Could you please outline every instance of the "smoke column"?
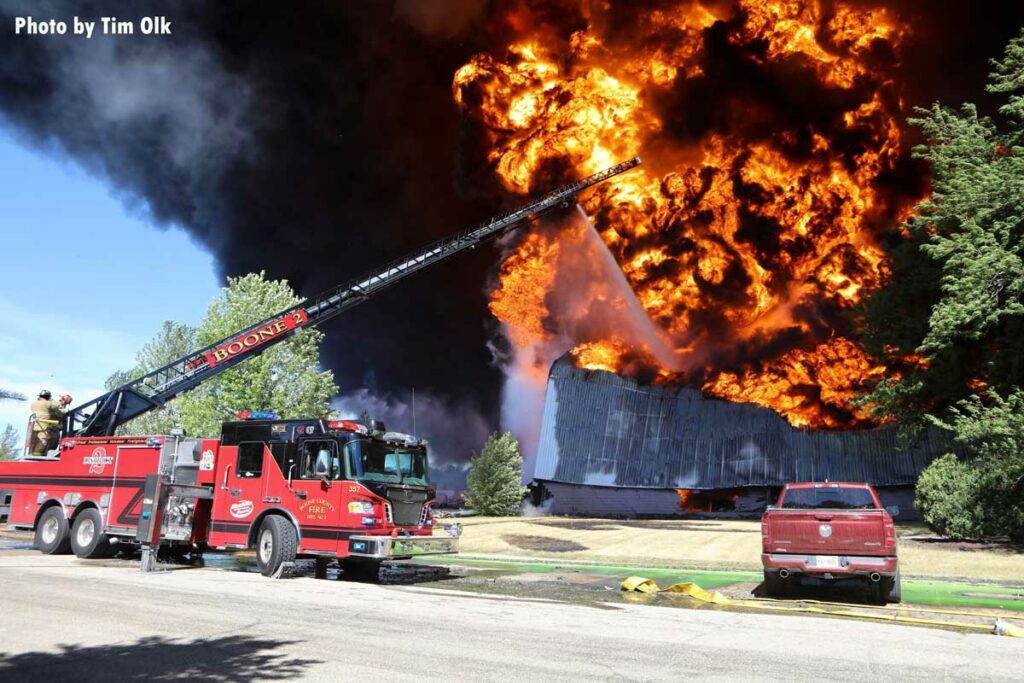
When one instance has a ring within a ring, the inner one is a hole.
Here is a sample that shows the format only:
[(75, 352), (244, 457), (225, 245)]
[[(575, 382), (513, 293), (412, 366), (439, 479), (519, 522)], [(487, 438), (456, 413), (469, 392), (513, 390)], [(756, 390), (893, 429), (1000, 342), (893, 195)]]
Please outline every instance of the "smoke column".
[[(0, 7), (0, 127), (39, 153), (60, 157), (105, 180), (124, 204), (160, 229), (182, 229), (214, 256), (223, 276), (265, 270), (270, 278), (287, 278), (303, 295), (311, 296), (372, 267), (502, 210), (510, 194), (498, 184), (480, 142), (480, 125), (452, 104), (452, 75), (475, 54), (503, 49), (517, 29), (506, 20), (527, 8), (534, 26), (561, 43), (587, 24), (590, 3), (481, 1), (336, 3), (142, 2), (130, 3), (9, 0)], [(324, 363), (333, 369), (345, 396), (358, 396), (370, 367), (378, 375), (374, 396), (405, 396), (410, 386), (439, 400), (451, 410), (472, 409), (491, 428), (498, 427), (503, 378), (500, 365), (516, 345), (504, 342), (487, 306), (499, 250), (486, 247), (418, 277), (325, 326)], [(904, 49), (899, 78), (907, 104), (984, 102), (983, 85), (988, 63), (1024, 22), (1021, 3), (995, 3), (973, 12), (957, 1), (888, 3), (912, 20), (916, 38)], [(173, 25), (172, 37), (13, 36), (14, 16), (96, 19), (113, 15), (136, 22), (143, 16), (166, 15)], [(679, 122), (713, 124), (723, 111), (710, 96), (702, 106), (679, 111)], [(630, 33), (629, 13), (648, 6), (677, 7), (674, 2), (614, 3), (623, 14), (617, 32)], [(547, 376), (534, 355), (517, 353), (527, 372)], [(771, 85), (716, 82), (709, 93)], [(446, 451), (463, 458), (464, 449), (456, 445)]]

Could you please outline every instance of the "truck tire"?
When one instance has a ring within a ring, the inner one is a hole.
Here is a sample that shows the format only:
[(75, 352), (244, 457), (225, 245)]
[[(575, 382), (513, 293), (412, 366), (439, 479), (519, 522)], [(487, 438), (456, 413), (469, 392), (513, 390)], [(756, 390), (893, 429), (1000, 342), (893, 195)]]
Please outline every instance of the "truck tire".
[(76, 517), (71, 532), (70, 539), (71, 549), (77, 557), (84, 559), (100, 559), (112, 556), (112, 548), (109, 537), (103, 533), (102, 517), (96, 508), (88, 508), (79, 513)]
[(764, 571), (764, 594), (768, 597), (787, 597), (791, 592), (791, 585), (787, 580), (780, 577), (777, 572)]
[(901, 582), (899, 568), (893, 577), (884, 577), (879, 581), (878, 588), (878, 602), (881, 604), (894, 603), (899, 604), (901, 601)]
[(70, 549), (70, 534), (68, 522), (60, 506), (54, 505), (43, 512), (35, 529), (34, 546), (44, 554), (67, 554)]
[(294, 561), (297, 555), (298, 541), (296, 530), (290, 521), (279, 515), (270, 515), (264, 519), (257, 534), (256, 553), (257, 565), (262, 575), (269, 577), (275, 575), (284, 563)]

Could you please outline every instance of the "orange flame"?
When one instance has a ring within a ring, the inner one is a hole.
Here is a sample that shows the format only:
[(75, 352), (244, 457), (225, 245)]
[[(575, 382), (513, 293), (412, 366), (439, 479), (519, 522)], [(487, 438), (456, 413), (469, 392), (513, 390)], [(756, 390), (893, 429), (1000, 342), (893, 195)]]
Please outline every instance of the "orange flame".
[[(866, 423), (868, 415), (850, 404), (857, 390), (891, 372), (871, 360), (846, 336), (842, 314), (888, 277), (886, 256), (876, 238), (882, 227), (896, 222), (916, 199), (887, 190), (882, 179), (905, 154), (891, 72), (897, 54), (909, 30), (884, 8), (867, 9), (839, 0), (742, 0), (730, 8), (718, 2), (657, 3), (658, 8), (621, 10), (591, 4), (572, 29), (560, 31), (533, 5), (504, 13), (504, 27), (514, 38), (501, 55), (477, 54), (454, 74), (453, 98), (484, 133), (487, 164), (508, 191), (524, 194), (565, 178), (589, 174), (638, 154), (645, 166), (599, 186), (581, 202), (657, 332), (646, 343), (618, 335), (606, 326), (576, 324), (592, 309), (586, 301), (567, 312), (553, 310), (548, 302), (568, 259), (581, 258), (558, 247), (573, 226), (528, 235), (502, 265), (490, 307), (517, 348), (549, 342), (562, 329), (578, 366), (620, 372), (641, 357), (658, 378), (697, 382), (711, 395), (773, 407), (795, 425), (834, 428)], [(690, 121), (691, 109), (703, 107), (711, 121)], [(722, 51), (732, 54), (729, 71), (715, 60)], [(668, 360), (650, 350), (661, 343), (672, 350)]]

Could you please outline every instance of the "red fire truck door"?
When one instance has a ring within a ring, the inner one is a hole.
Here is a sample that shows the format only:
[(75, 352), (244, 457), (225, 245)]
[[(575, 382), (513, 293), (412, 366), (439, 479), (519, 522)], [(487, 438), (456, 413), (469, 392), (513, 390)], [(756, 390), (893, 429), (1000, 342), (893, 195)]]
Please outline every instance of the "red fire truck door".
[(338, 444), (334, 439), (312, 437), (300, 440), (298, 444), (297, 470), (291, 482), (292, 492), (297, 498), (293, 508), (295, 516), (301, 527), (301, 545), (304, 550), (336, 552), (341, 541), (347, 546), (348, 532), (339, 526), (342, 518), (341, 501), (344, 482), (339, 481), (340, 465)]
[(258, 441), (240, 442), (237, 447), (223, 446), (219, 460), (216, 484), (218, 489), (214, 497), (211, 531), (220, 538), (219, 532), (230, 534), (230, 539), (222, 542), (242, 544), (246, 543), (249, 529), (263, 505), (265, 482), (272, 459), (265, 443)]

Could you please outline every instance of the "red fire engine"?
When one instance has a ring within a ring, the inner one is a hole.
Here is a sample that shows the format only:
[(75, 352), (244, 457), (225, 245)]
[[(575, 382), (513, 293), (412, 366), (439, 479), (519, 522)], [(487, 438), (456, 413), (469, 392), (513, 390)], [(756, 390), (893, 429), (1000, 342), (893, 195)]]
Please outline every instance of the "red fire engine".
[(551, 192), (529, 204), (425, 248), (316, 298), (311, 304), (284, 311), (75, 408), (64, 418), (60, 447), (46, 455), (0, 464), (0, 525), (35, 531), (35, 546), (45, 554), (71, 552), (82, 558), (103, 558), (126, 546), (143, 548), (143, 569), (151, 569), (159, 549), (199, 552), (208, 547), (231, 550), (254, 548), (261, 573), (277, 577), (296, 557), (331, 558), (372, 566), (385, 560), (458, 551), (457, 532), (435, 535), (430, 505), (434, 498), (425, 444), (413, 436), (385, 430), (383, 423), (312, 419), (280, 420), (270, 413), (243, 414), (241, 420), (223, 424), (220, 438), (187, 438), (180, 433), (154, 436), (114, 436), (117, 427), (282, 341), (301, 329), (324, 322), (403, 278), (555, 210), (572, 205), (580, 191), (639, 165), (638, 157)]

